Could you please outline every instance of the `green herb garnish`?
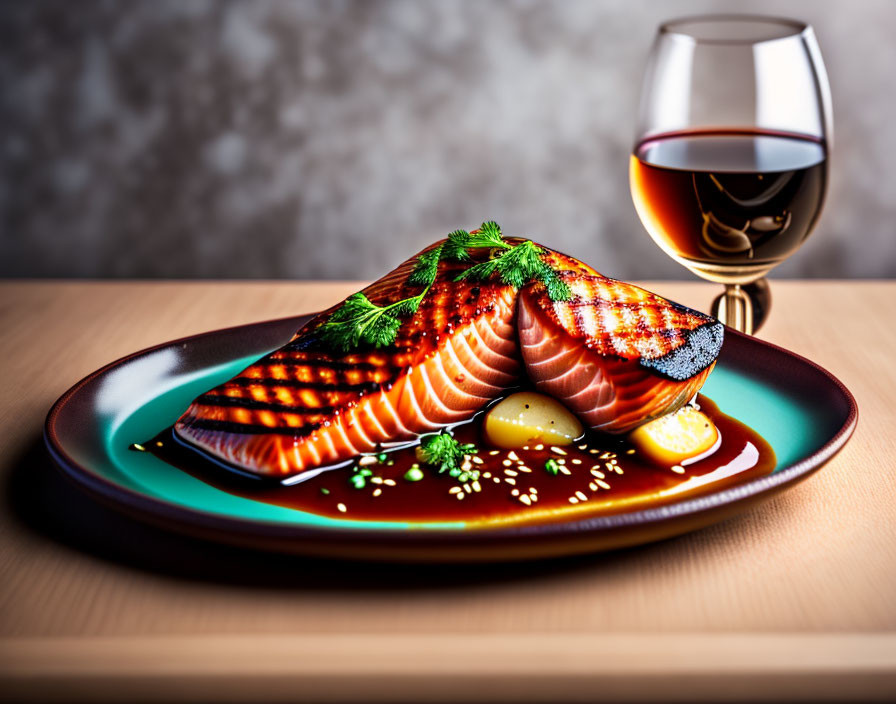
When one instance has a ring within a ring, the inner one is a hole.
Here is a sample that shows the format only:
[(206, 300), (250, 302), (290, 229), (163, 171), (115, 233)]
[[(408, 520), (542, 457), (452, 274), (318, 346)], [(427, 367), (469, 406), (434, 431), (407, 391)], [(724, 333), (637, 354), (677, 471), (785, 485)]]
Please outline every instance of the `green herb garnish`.
[(367, 468), (356, 467), (353, 472), (349, 480), (353, 487), (358, 490), (362, 489), (366, 486), (368, 478), (373, 475), (373, 471)]
[(436, 280), (440, 262), (448, 260), (463, 262), (471, 261), (470, 251), (476, 249), (491, 249), (493, 254), (487, 260), (474, 264), (458, 275), (455, 280), (485, 281), (496, 273), (503, 283), (519, 288), (534, 280), (542, 281), (551, 299), (555, 301), (568, 300), (571, 294), (568, 287), (542, 258), (544, 250), (528, 239), (514, 246), (505, 240), (497, 223), (489, 221), (482, 224), (478, 231), (470, 232), (459, 230), (452, 232), (444, 243), (420, 255), (408, 279), (409, 284), (423, 287), (417, 294), (386, 305), (379, 305), (372, 302), (361, 292), (353, 294), (315, 331), (323, 343), (339, 351), (347, 352), (363, 344), (381, 347), (393, 344), (403, 321), (399, 318), (413, 315)]
[(475, 470), (464, 470), (462, 466), (465, 455), (476, 453), (477, 449), (475, 445), (459, 443), (448, 431), (437, 434), (425, 435), (421, 439), (417, 454), (419, 459), (423, 462), (437, 468), (439, 473), (447, 472), (452, 477), (462, 482), (479, 478), (479, 472)]
[(554, 476), (558, 475), (560, 471), (560, 465), (553, 458), (549, 458), (545, 463), (544, 467), (546, 471), (550, 474)]

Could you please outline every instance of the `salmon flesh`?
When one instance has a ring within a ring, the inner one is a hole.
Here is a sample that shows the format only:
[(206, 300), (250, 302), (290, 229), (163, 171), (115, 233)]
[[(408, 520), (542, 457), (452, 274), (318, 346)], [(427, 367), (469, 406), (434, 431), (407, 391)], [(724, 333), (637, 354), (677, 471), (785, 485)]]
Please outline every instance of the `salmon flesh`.
[[(572, 257), (545, 248), (543, 258), (569, 286), (573, 296), (566, 302), (552, 302), (542, 284), (535, 281), (518, 290), (499, 281), (454, 281), (472, 262), (441, 262), (435, 282), (414, 314), (403, 319), (393, 345), (341, 353), (322, 346), (317, 330), (337, 308), (327, 310), (308, 323), (286, 345), (255, 362), (232, 379), (196, 398), (174, 426), (178, 437), (215, 458), (253, 474), (285, 478), (334, 465), (388, 446), (415, 441), (421, 435), (466, 421), (489, 402), (530, 381), (537, 388), (563, 402), (591, 428), (614, 433), (624, 432), (683, 405), (695, 394), (708, 376), (722, 343), (722, 326), (716, 320), (628, 284), (610, 279)], [(419, 255), (415, 256), (362, 291), (373, 304), (384, 305), (417, 293), (421, 289), (406, 283)], [(472, 264), (489, 256), (488, 250), (476, 250)]]

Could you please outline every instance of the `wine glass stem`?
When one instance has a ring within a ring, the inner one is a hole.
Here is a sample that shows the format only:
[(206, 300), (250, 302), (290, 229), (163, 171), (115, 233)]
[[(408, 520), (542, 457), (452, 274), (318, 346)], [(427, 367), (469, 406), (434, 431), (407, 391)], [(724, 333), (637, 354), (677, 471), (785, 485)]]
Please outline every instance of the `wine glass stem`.
[(737, 284), (726, 284), (724, 293), (719, 302), (718, 317), (727, 325), (743, 333), (753, 334), (753, 311), (750, 296)]

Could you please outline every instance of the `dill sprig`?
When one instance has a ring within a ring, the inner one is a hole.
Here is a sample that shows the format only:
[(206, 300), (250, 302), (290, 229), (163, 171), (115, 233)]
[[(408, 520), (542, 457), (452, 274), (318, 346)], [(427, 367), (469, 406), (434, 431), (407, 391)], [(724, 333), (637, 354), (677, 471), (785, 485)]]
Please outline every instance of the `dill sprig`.
[(386, 305), (373, 304), (362, 292), (351, 295), (316, 331), (318, 338), (326, 345), (339, 351), (347, 352), (363, 344), (381, 347), (393, 344), (402, 323), (400, 318), (413, 315), (436, 280), (440, 261), (470, 262), (472, 249), (491, 249), (490, 259), (472, 265), (456, 277), (455, 281), (484, 281), (496, 274), (503, 283), (519, 288), (536, 279), (543, 283), (551, 299), (555, 301), (568, 300), (571, 294), (568, 287), (543, 259), (544, 250), (529, 239), (515, 245), (504, 240), (500, 227), (493, 221), (483, 222), (477, 231), (457, 230), (449, 234), (445, 242), (421, 254), (408, 278), (408, 284), (423, 287), (419, 293)]
[(464, 457), (477, 451), (476, 445), (470, 444), (461, 444), (449, 432), (445, 431), (440, 433), (422, 436), (417, 454), (420, 461), (437, 468), (439, 473), (447, 472), (452, 477), (462, 482), (479, 478), (479, 471), (470, 469), (464, 470), (463, 465)]

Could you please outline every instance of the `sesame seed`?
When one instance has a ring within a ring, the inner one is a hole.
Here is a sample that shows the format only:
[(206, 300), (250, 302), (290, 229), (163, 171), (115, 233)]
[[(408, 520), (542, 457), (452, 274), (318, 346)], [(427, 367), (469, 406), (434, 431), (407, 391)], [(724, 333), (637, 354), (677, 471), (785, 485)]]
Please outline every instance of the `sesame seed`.
[(500, 483), (501, 481), (502, 480), (498, 477), (493, 477), (493, 482), (496, 483)]
[(375, 497), (377, 497), (381, 495), (382, 493), (382, 489), (380, 488), (378, 488), (374, 490), (373, 495)]
[(570, 504), (576, 504), (578, 503), (578, 499), (574, 496), (570, 496), (568, 500)]
[(370, 482), (374, 484), (380, 484), (384, 483), (384, 481), (381, 477), (377, 476), (375, 476), (370, 478)]
[(544, 449), (544, 445), (542, 444), (537, 444), (534, 448), (535, 451), (540, 451)]
[(529, 491), (530, 494), (536, 494), (538, 493), (537, 489), (533, 487), (529, 487), (528, 491)]
[(367, 455), (361, 457), (357, 463), (361, 466), (367, 466), (378, 463), (377, 456)]
[(635, 454), (635, 449), (630, 449), (626, 451), (626, 454), (632, 455), (630, 454)]
[(471, 459), (472, 462), (480, 465), (484, 463), (483, 459), (477, 456), (473, 456)]
[(481, 492), (481, 486), (479, 482), (474, 480), (471, 485), (473, 490), (474, 491), (478, 493)]
[(580, 465), (582, 464), (582, 460), (577, 458), (575, 458), (571, 460), (571, 463), (575, 465)]
[(567, 467), (563, 466), (559, 466), (559, 471), (563, 474), (568, 476), (571, 475), (571, 472)]
[(344, 513), (347, 511), (347, 507), (343, 503), (339, 503), (338, 505), (337, 503), (337, 508), (340, 512)]
[(502, 463), (505, 467), (509, 467), (513, 464), (511, 460), (507, 459), (506, 459), (502, 461)]
[(472, 468), (472, 464), (470, 461), (466, 461), (462, 463), (461, 467), (462, 471), (470, 471)]
[(535, 494), (530, 494), (530, 498), (533, 503), (538, 501), (538, 496)]
[(531, 505), (531, 500), (529, 496), (527, 495), (523, 495), (519, 497), (519, 501), (526, 505)]
[(453, 487), (449, 489), (449, 494), (456, 494), (462, 491), (461, 487), (457, 486)]
[(520, 464), (517, 468), (520, 471), (526, 473), (531, 473), (532, 469), (525, 465)]
[(583, 444), (578, 446), (578, 449), (583, 451), (587, 449), (588, 448), (587, 444)]
[(615, 471), (613, 466), (611, 463), (607, 462), (604, 466), (608, 471), (613, 472)]
[(577, 491), (575, 495), (581, 501), (587, 501), (587, 496), (581, 491)]
[(463, 500), (466, 494), (462, 492), (455, 495), (458, 500)]
[(675, 465), (671, 467), (672, 471), (678, 474), (684, 474), (685, 470), (682, 466), (678, 465)]
[(509, 477), (504, 479), (505, 482), (511, 485), (515, 485), (516, 483), (515, 479)]
[(392, 479), (385, 479), (384, 481), (383, 479), (383, 484), (387, 485), (388, 486), (396, 486), (396, 482)]
[(602, 480), (596, 480), (596, 484), (602, 488), (608, 490), (611, 488), (609, 484)]
[(514, 461), (519, 460), (519, 456), (513, 451), (511, 450), (507, 455), (508, 459), (512, 460)]
[(527, 451), (531, 448), (528, 445), (524, 445), (522, 448), (522, 450)]
[(551, 446), (550, 449), (553, 453), (563, 456), (564, 456), (568, 455), (566, 451), (556, 446)]
[(504, 472), (505, 475), (514, 477), (518, 476), (518, 472), (514, 470), (510, 469), (505, 469)]
[(595, 465), (590, 471), (591, 474), (596, 477), (601, 479), (605, 478), (605, 474), (597, 468), (599, 466)]
[(465, 483), (462, 487), (465, 492), (467, 493), (471, 493), (472, 491), (470, 485)]
[(500, 451), (498, 450), (492, 450), (494, 451), (490, 451), (487, 453), (491, 456), (494, 456), (500, 454)]
[(597, 485), (593, 482), (592, 482), (588, 484), (590, 491), (597, 491), (598, 489)]
[(492, 474), (489, 472), (485, 472), (481, 474), (483, 478), (488, 479), (492, 477)]
[(557, 464), (562, 466), (566, 464), (566, 460), (561, 458), (556, 460)]
[(511, 495), (514, 496), (519, 496), (520, 493), (519, 490), (515, 488), (511, 491)]
[(611, 455), (612, 454), (608, 452), (604, 452), (600, 455), (599, 459), (608, 459)]

